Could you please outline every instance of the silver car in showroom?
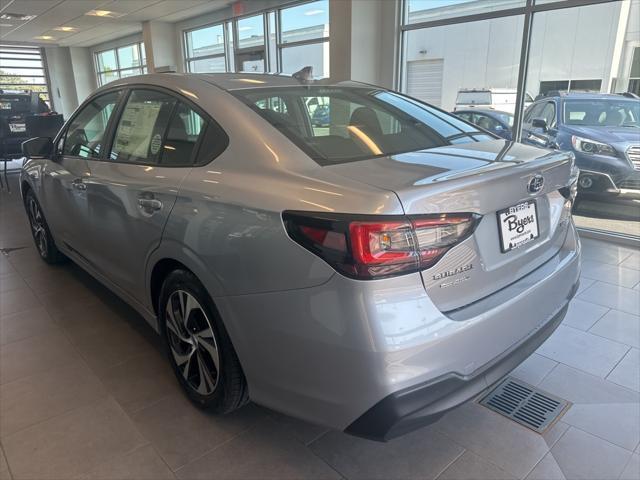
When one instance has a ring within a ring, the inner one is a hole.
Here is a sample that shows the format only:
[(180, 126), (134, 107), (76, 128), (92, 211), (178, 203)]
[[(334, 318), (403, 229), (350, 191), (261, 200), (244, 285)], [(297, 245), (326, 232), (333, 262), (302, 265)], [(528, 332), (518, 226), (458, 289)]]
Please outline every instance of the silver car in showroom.
[[(487, 390), (530, 355), (559, 325), (578, 286), (580, 246), (571, 215), (577, 174), (572, 153), (544, 150), (499, 139), (446, 112), (387, 89), (361, 83), (297, 79), (293, 76), (241, 74), (156, 74), (120, 79), (99, 89), (75, 111), (55, 139), (36, 138), (22, 144), (27, 159), (21, 175), (21, 190), (37, 247), (43, 259), (51, 263), (70, 258), (131, 304), (163, 337), (178, 380), (193, 403), (224, 414), (252, 401), (292, 416), (376, 440), (386, 440), (434, 421), (447, 411)], [(323, 122), (312, 122), (316, 108), (322, 108)]]

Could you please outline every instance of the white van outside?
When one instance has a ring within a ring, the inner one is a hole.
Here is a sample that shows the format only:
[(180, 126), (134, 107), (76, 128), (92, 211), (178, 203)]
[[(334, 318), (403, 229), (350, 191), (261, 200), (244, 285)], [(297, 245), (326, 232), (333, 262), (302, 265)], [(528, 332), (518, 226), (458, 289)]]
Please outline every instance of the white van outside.
[[(515, 108), (517, 93), (516, 89), (502, 88), (484, 88), (482, 89), (459, 89), (457, 96), (454, 111), (461, 109), (466, 109), (475, 107), (479, 107), (498, 110), (511, 113), (515, 113)], [(533, 103), (533, 99), (529, 93), (525, 93), (525, 109), (529, 104)]]

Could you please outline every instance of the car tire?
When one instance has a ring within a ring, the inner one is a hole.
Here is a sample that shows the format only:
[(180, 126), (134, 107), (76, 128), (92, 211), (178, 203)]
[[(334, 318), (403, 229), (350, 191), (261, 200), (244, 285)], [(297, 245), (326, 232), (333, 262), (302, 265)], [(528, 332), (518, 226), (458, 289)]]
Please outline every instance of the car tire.
[(25, 195), (24, 202), (30, 226), (31, 233), (40, 257), (49, 264), (58, 264), (69, 260), (63, 253), (59, 251), (52, 236), (49, 228), (39, 203), (33, 191), (30, 188)]
[(188, 271), (180, 269), (169, 274), (163, 283), (159, 298), (159, 325), (169, 360), (176, 376), (187, 396), (199, 407), (221, 414), (229, 413), (239, 408), (248, 402), (248, 388), (240, 363), (227, 332), (208, 294), (195, 275)]

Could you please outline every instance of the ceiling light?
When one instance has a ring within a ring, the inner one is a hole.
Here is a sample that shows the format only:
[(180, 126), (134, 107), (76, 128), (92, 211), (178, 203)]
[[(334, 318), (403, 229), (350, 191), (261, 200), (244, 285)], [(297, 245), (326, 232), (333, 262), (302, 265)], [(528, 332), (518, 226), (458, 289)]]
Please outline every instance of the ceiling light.
[(29, 15), (13, 13), (4, 13), (0, 14), (0, 19), (7, 20), (27, 21), (32, 19), (36, 17), (36, 15)]
[(305, 16), (310, 16), (317, 15), (325, 12), (323, 11), (325, 10), (315, 9), (313, 10), (309, 10), (305, 12), (304, 13)]
[(58, 31), (65, 32), (73, 32), (77, 30), (77, 28), (72, 26), (58, 26), (60, 27), (56, 27), (52, 30)]
[(116, 18), (124, 16), (125, 14), (112, 11), (104, 10), (92, 10), (84, 14), (90, 16), (95, 16), (105, 18)]
[(8, 28), (13, 26), (12, 24), (2, 23), (0, 23), (0, 28)]
[(55, 38), (55, 37), (48, 35), (42, 35), (34, 37), (34, 39), (41, 40), (54, 40)]

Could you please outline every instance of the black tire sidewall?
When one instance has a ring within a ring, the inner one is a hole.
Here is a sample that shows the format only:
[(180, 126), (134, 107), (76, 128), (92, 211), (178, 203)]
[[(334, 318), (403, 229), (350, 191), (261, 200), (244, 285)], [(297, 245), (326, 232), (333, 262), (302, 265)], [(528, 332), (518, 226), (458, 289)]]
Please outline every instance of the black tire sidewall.
[[(168, 275), (164, 282), (159, 296), (158, 307), (158, 315), (159, 327), (166, 353), (176, 376), (187, 396), (197, 405), (202, 408), (217, 410), (223, 408), (225, 397), (225, 384), (228, 376), (226, 371), (229, 363), (229, 345), (225, 332), (218, 315), (208, 294), (204, 288), (194, 275), (185, 270), (176, 270)], [(203, 395), (197, 392), (189, 385), (180, 372), (171, 352), (166, 326), (165, 310), (168, 299), (176, 290), (183, 290), (193, 295), (205, 311), (214, 333), (219, 355), (219, 365), (218, 380), (215, 390), (209, 395)]]
[[(46, 262), (52, 264), (58, 262), (61, 255), (56, 246), (52, 236), (42, 208), (33, 191), (30, 188), (25, 195), (25, 206), (29, 222), (29, 225), (32, 237), (37, 250), (41, 258)], [(31, 215), (29, 207), (30, 200), (33, 200), (37, 206), (41, 215), (47, 243), (46, 255), (43, 255), (37, 243), (37, 239), (35, 237), (31, 223)]]

